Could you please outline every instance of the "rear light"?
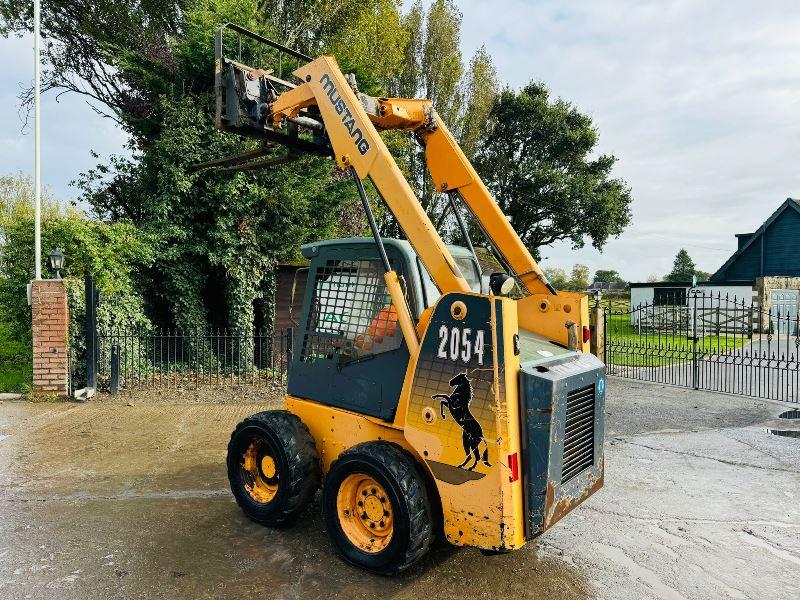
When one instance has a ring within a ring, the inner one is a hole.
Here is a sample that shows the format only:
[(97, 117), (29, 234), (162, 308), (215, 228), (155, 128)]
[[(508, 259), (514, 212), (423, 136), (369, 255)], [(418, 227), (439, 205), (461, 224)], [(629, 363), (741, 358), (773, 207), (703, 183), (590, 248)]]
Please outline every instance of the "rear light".
[(508, 456), (508, 464), (510, 471), (509, 481), (512, 483), (519, 479), (519, 472), (518, 453), (514, 453), (509, 455)]
[(583, 329), (583, 342), (585, 343), (589, 342), (590, 338), (590, 329), (588, 326), (584, 326)]

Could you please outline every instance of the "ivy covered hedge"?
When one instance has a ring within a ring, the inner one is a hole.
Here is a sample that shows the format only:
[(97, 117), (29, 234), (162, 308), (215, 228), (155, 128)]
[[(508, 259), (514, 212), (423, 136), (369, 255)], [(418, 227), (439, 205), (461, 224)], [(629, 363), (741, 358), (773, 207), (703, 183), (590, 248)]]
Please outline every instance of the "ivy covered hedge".
[[(49, 278), (48, 254), (59, 246), (67, 257), (63, 274), (67, 288), (71, 314), (70, 333), (72, 351), (79, 354), (85, 346), (82, 326), (84, 311), (84, 274), (93, 273), (105, 300), (98, 310), (99, 323), (105, 327), (147, 327), (151, 322), (148, 305), (142, 292), (144, 282), (156, 256), (154, 238), (128, 222), (120, 221), (109, 224), (88, 218), (83, 212), (58, 204), (48, 193), (43, 199), (42, 239), (42, 274)], [(0, 177), (0, 311), (0, 382), (5, 391), (21, 391), (30, 384), (31, 344), (31, 311), (27, 301), (26, 288), (33, 276), (34, 214), (31, 180), (20, 177)]]

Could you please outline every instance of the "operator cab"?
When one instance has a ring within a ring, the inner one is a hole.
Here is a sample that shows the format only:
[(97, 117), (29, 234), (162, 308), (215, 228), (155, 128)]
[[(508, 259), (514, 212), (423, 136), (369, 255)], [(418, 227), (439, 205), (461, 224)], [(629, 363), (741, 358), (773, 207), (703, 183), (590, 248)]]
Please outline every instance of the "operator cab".
[[(289, 394), (388, 420), (394, 417), (409, 359), (409, 355), (384, 279), (384, 266), (373, 238), (343, 238), (307, 244), (302, 247), (303, 256), (310, 260), (302, 303), (294, 336), (292, 357), (290, 361), (287, 388)], [(383, 241), (390, 264), (400, 277), (412, 316), (417, 320), (425, 309), (435, 304), (441, 294), (409, 242), (385, 237)], [(482, 294), (482, 279), (479, 265), (468, 249), (452, 245), (447, 248), (474, 292)]]

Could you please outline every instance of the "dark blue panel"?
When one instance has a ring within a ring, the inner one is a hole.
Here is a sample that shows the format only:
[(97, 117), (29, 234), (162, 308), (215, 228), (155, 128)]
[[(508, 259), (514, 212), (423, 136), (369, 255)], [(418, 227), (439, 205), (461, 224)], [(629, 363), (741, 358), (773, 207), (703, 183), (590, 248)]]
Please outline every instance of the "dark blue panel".
[(738, 257), (734, 261), (727, 269), (725, 275), (725, 279), (729, 281), (749, 280), (753, 280), (761, 275), (760, 271), (761, 267), (761, 244), (758, 239)]
[(784, 276), (800, 276), (800, 213), (794, 210), (786, 210), (768, 227), (765, 239), (765, 275)]

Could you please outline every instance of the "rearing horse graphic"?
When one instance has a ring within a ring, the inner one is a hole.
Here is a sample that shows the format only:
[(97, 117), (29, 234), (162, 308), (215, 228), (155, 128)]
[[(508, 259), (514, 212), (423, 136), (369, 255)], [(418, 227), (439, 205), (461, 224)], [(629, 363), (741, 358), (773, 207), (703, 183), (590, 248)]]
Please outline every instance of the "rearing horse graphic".
[[(470, 407), (473, 397), (472, 385), (465, 373), (460, 373), (449, 380), (449, 385), (455, 388), (451, 394), (435, 394), (430, 397), (434, 400), (440, 399), (440, 411), (442, 419), (446, 418), (444, 408), (447, 407), (452, 417), (462, 430), (462, 441), (465, 454), (465, 459), (457, 468), (465, 468), (468, 462), (473, 459), (472, 465), (466, 468), (471, 471), (475, 469), (479, 461), (490, 467), (491, 465), (488, 459), (488, 444), (483, 436), (483, 431), (480, 424), (471, 412)], [(484, 445), (483, 452), (479, 452), (481, 443)]]

